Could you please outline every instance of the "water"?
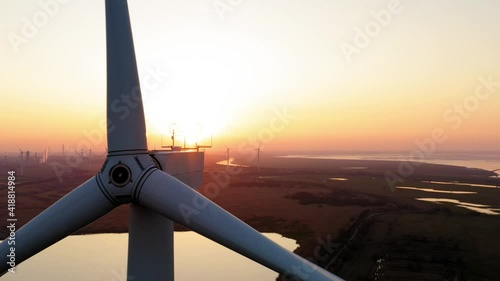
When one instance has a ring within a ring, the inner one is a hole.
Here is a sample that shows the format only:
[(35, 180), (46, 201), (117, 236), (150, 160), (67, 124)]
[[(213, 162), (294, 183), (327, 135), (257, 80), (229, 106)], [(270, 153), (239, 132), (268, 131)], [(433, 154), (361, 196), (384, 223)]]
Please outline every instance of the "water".
[[(305, 155), (295, 155), (281, 156), (287, 158), (333, 159), (358, 160), (406, 161), (410, 160), (428, 163), (450, 165), (482, 169), (491, 171), (500, 169), (500, 152), (437, 152), (422, 159), (410, 159), (410, 153), (364, 152), (366, 153), (328, 153)], [(469, 200), (474, 200), (477, 188), (499, 188), (498, 186), (492, 185), (472, 183), (451, 182), (443, 182), (429, 181), (428, 183), (440, 185), (458, 185), (471, 187), (466, 191), (445, 190), (438, 188), (426, 188), (406, 186), (399, 186), (398, 189), (403, 190), (416, 190), (430, 193), (453, 194), (470, 194)], [(500, 208), (497, 206), (493, 206), (464, 202), (456, 199), (438, 198), (414, 198), (417, 200), (436, 203), (437, 204), (450, 204), (476, 212), (491, 215), (500, 215)], [(343, 169), (362, 169), (365, 167), (346, 167)], [(497, 175), (500, 175), (500, 171), (496, 171)]]
[[(16, 274), (9, 273), (1, 278), (6, 281), (26, 281), (30, 280), (49, 281), (94, 281), (98, 280), (105, 281), (126, 281), (126, 270), (128, 234), (99, 234), (95, 235), (70, 236), (19, 265)], [(175, 258), (175, 277), (177, 281), (203, 280), (208, 281), (234, 280), (251, 281), (274, 281), (278, 274), (220, 245), (193, 232), (175, 232), (174, 236)], [(285, 238), (278, 234), (263, 234), (272, 240), (291, 251), (297, 248), (295, 240)]]
[(248, 166), (239, 164), (231, 163), (236, 159), (234, 158), (229, 158), (229, 163), (228, 165), (228, 161), (227, 159), (220, 161), (216, 162), (217, 165), (227, 166), (238, 167), (250, 167)]
[(490, 215), (500, 215), (500, 212), (498, 212), (498, 209), (492, 208), (488, 205), (471, 203), (467, 202), (459, 201), (461, 200), (442, 198), (415, 198), (416, 200), (436, 203), (440, 204), (445, 203), (453, 204), (456, 206), (464, 208), (480, 213)]
[(463, 191), (445, 190), (441, 190), (429, 188), (408, 187), (406, 187), (408, 186), (397, 186), (394, 188), (401, 189), (412, 190), (416, 190), (425, 192), (436, 193), (457, 194), (477, 194), (477, 192), (469, 191)]
[[(492, 171), (500, 168), (500, 152), (437, 152), (420, 159), (415, 159), (417, 161), (436, 164), (443, 164), (468, 167), (471, 168), (478, 168)], [(294, 158), (332, 159), (361, 160), (372, 160), (395, 161), (406, 161), (410, 160), (410, 152), (365, 152), (363, 153), (328, 153), (304, 155), (289, 155), (283, 157)], [(500, 171), (496, 171), (498, 175)]]
[(467, 186), (476, 187), (495, 188), (499, 188), (498, 186), (494, 185), (479, 184), (469, 183), (464, 183), (456, 181), (450, 181), (446, 182), (438, 181), (422, 181), (424, 182), (436, 184), (447, 185), (456, 185)]
[[(467, 202), (461, 200), (445, 198), (415, 198), (416, 200), (435, 203), (438, 204), (449, 204), (454, 205), (458, 207), (465, 208), (478, 213), (490, 215), (500, 215), (498, 207), (482, 204)], [(395, 188), (403, 190), (413, 190), (432, 193), (451, 194), (472, 194), (471, 196), (467, 196), (467, 200), (476, 200), (475, 194), (479, 193), (475, 191), (468, 191), (446, 190), (440, 189), (428, 188), (405, 186), (398, 186)], [(486, 187), (489, 188), (496, 188), (495, 186), (476, 184), (468, 184), (452, 182), (438, 182), (428, 181), (426, 182), (441, 185), (449, 185), (454, 184), (466, 186), (469, 186), (471, 190), (475, 190)]]

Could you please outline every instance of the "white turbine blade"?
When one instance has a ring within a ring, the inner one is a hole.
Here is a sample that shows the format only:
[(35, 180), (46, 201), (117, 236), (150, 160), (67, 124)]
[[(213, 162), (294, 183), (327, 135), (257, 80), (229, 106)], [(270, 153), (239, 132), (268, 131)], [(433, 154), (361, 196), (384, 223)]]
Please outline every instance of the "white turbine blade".
[(177, 222), (220, 244), (225, 246), (277, 272), (290, 276), (294, 276), (302, 280), (327, 281), (341, 281), (342, 279), (315, 265), (283, 248), (243, 222), (188, 186), (168, 174), (158, 170), (153, 173), (147, 180), (140, 191), (138, 200), (140, 204), (153, 210), (164, 216)]
[(147, 150), (146, 129), (142, 98), (140, 87), (128, 8), (127, 0), (106, 0), (107, 68), (107, 107), (108, 129), (108, 152), (113, 153), (113, 152), (137, 150)]
[[(15, 261), (16, 265), (27, 259), (85, 226), (111, 211), (115, 206), (107, 199), (99, 187), (96, 178), (93, 177), (55, 203), (16, 232), (15, 239)], [(5, 273), (10, 267), (8, 263), (10, 250), (11, 246), (7, 237), (0, 245), (0, 275)]]

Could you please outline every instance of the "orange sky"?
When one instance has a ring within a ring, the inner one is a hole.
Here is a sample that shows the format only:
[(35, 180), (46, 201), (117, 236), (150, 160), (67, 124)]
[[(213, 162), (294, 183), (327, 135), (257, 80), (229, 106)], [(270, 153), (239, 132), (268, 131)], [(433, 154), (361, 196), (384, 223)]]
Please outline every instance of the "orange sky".
[[(500, 95), (500, 38), (499, 2), (491, 0), (478, 3), (464, 0), (454, 1), (357, 1), (243, 1), (225, 12), (216, 11), (209, 1), (130, 1), (130, 5), (138, 63), (146, 109), (150, 149), (160, 147), (160, 133), (167, 133), (171, 123), (193, 135), (213, 135), (215, 148), (247, 146), (260, 140), (268, 150), (410, 150), (415, 148), (415, 142), (430, 137), (435, 128), (441, 128), (448, 138), (439, 148), (443, 150), (497, 150), (500, 143), (499, 117)], [(61, 4), (51, 15), (36, 1), (3, 1), (0, 5), (1, 26), (0, 67), (0, 150), (15, 151), (17, 146), (34, 151), (50, 147), (57, 152), (63, 143), (73, 147), (83, 141), (91, 143), (95, 150), (104, 149), (104, 130), (99, 126), (105, 116), (105, 51), (104, 2), (96, 0)], [(35, 24), (36, 31), (25, 37), (26, 21)], [(40, 13), (48, 14), (46, 22), (35, 22)]]

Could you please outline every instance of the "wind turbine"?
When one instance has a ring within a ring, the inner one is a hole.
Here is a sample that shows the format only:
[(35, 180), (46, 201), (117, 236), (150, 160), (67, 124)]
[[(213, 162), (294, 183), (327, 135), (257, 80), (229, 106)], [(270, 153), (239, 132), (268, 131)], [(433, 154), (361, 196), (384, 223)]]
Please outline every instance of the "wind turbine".
[(84, 159), (84, 154), (87, 150), (88, 149), (82, 148), (80, 150), (80, 159)]
[(25, 162), (24, 157), (24, 151), (19, 148), (19, 145), (18, 148), (20, 152), (18, 156), (18, 159), (17, 160), (20, 164), (20, 174), (23, 175), (24, 175), (24, 166)]
[(260, 156), (261, 148), (260, 150), (262, 142), (260, 142), (258, 147), (255, 149), (257, 152), (257, 158), (258, 170), (260, 170)]
[(230, 153), (230, 148), (229, 148), (226, 146), (225, 145), (226, 149), (227, 162), (227, 166), (231, 165), (230, 164), (230, 156), (229, 151)]
[[(138, 281), (174, 280), (173, 265), (173, 225), (174, 221), (275, 271), (304, 280), (325, 281), (342, 281), (338, 277), (283, 248), (220, 207), (183, 182), (189, 182), (191, 174), (203, 175), (203, 152), (164, 152), (160, 154), (149, 152), (147, 146), (145, 121), (128, 9), (127, 0), (106, 0), (107, 78), (107, 128), (114, 128), (107, 131), (108, 154), (101, 171), (55, 203), (16, 232), (15, 259), (18, 264), (108, 213), (119, 205), (130, 204), (131, 212), (129, 237), (128, 274)], [(201, 162), (201, 168), (194, 169), (195, 173), (186, 174), (161, 171), (166, 170), (175, 171), (178, 167), (168, 159), (176, 159), (178, 155), (196, 156)], [(129, 108), (129, 117), (123, 118), (109, 106), (124, 93), (131, 93), (138, 106)], [(0, 273), (4, 274), (9, 270), (8, 257), (12, 247), (7, 239), (0, 244)], [(199, 185), (200, 181), (191, 184)]]
[(19, 148), (19, 146), (16, 148), (18, 148), (20, 152), (18, 156), (18, 161), (19, 161), (23, 162), (24, 160), (24, 151)]

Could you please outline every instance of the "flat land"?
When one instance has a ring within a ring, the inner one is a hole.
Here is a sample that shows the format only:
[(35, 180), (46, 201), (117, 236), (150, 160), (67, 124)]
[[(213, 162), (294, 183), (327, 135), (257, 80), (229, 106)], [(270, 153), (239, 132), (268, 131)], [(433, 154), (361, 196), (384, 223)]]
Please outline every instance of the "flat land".
[[(500, 280), (496, 271), (500, 266), (500, 216), (483, 214), (451, 203), (438, 203), (419, 201), (414, 198), (431, 198), (452, 199), (471, 204), (480, 204), (500, 213), (500, 187), (500, 180), (489, 171), (434, 164), (412, 164), (413, 171), (401, 176), (401, 163), (390, 161), (304, 159), (269, 157), (261, 158), (261, 170), (241, 159), (234, 161), (251, 167), (238, 168), (215, 165), (225, 156), (207, 154), (205, 162), (205, 179), (199, 190), (219, 205), (261, 232), (275, 232), (297, 240), (300, 246), (295, 252), (310, 259), (347, 280)], [(24, 224), (76, 187), (98, 172), (100, 167), (99, 161), (94, 161), (94, 166), (77, 168), (65, 174), (62, 181), (56, 177), (52, 167), (45, 165), (26, 167), (24, 176), (17, 176), (16, 214), (19, 226)], [(129, 208), (124, 205), (74, 234), (128, 232)], [(456, 191), (477, 192), (473, 194), (447, 193), (431, 193), (420, 190), (395, 189), (390, 187), (391, 183), (401, 186), (436, 189), (442, 191)], [(7, 170), (17, 167), (0, 166), (0, 184), (5, 201), (0, 206), (7, 206), (6, 181)], [(427, 181), (449, 182), (456, 181), (488, 185), (493, 187), (475, 187), (453, 184), (431, 183)], [(0, 219), (7, 221), (7, 207), (0, 207)], [(208, 184), (218, 187), (217, 193), (207, 193)], [(0, 238), (8, 236), (5, 228), (0, 230)], [(396, 175), (400, 181), (396, 181), (387, 175)], [(184, 226), (176, 225), (177, 230), (185, 230)]]

